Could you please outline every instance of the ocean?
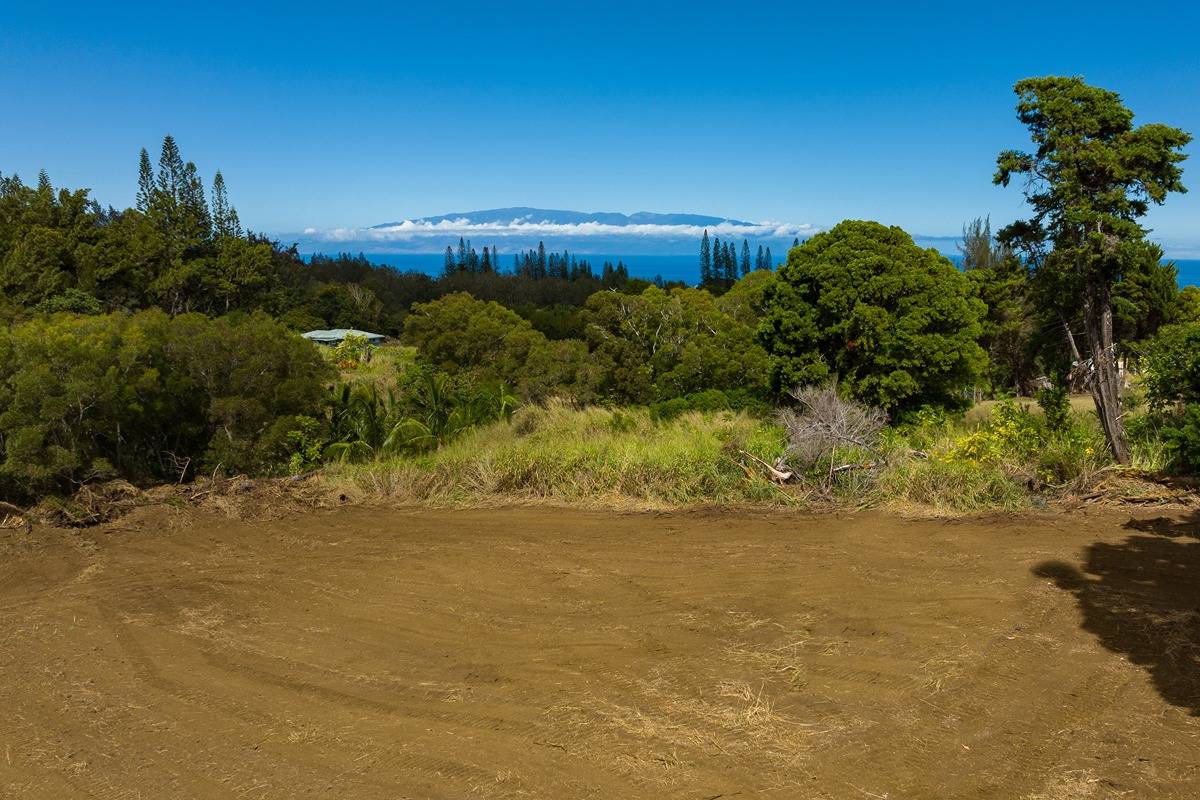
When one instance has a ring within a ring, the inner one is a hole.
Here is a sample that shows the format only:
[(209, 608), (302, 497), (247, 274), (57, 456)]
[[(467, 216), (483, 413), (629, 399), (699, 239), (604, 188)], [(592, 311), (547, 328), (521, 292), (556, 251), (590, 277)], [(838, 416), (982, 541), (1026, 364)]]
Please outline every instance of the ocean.
[[(668, 281), (684, 281), (691, 284), (698, 280), (698, 257), (694, 254), (678, 255), (586, 254), (578, 253), (578, 257), (588, 259), (597, 274), (604, 261), (623, 261), (632, 276), (653, 280), (657, 275)], [(372, 263), (389, 265), (401, 271), (417, 271), (432, 275), (441, 274), (444, 256), (440, 253), (378, 253), (364, 255)], [(1179, 286), (1200, 286), (1200, 259), (1175, 259)], [(500, 259), (504, 270), (510, 270), (512, 266), (511, 255), (501, 254)], [(955, 261), (957, 256), (949, 256)]]

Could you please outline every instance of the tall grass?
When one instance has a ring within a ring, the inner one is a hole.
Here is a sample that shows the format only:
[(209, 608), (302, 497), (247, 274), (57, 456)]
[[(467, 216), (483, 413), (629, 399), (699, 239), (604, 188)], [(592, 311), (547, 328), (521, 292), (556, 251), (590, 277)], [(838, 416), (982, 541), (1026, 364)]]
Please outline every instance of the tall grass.
[[(784, 429), (741, 412), (690, 412), (672, 420), (655, 419), (644, 409), (575, 408), (559, 402), (521, 408), (510, 419), (474, 429), (432, 452), (329, 467), (328, 477), (339, 486), (366, 496), (439, 504), (546, 501), (609, 507), (668, 507), (696, 504), (798, 506), (821, 501), (845, 507), (876, 505), (954, 513), (1017, 509), (1083, 488), (1091, 476), (1111, 463), (1095, 418), (1075, 413), (1064, 426), (1053, 429), (1040, 415), (1010, 403), (995, 407), (987, 418), (961, 419), (930, 418), (885, 432), (881, 453), (850, 449), (836, 453), (829, 464), (803, 473), (798, 483), (775, 485), (743, 451), (772, 464), (784, 451)], [(857, 467), (833, 474), (832, 465), (850, 462)]]
[(740, 412), (692, 412), (667, 422), (654, 422), (646, 410), (575, 409), (556, 401), (546, 405), (521, 408), (510, 422), (499, 422), (476, 429), (427, 455), (332, 468), (330, 477), (372, 495), (410, 501), (451, 502), (550, 500), (584, 504), (660, 507), (704, 503), (760, 503), (784, 505), (797, 503), (796, 494), (743, 467), (739, 449), (769, 460), (775, 458), (783, 446), (778, 430)]

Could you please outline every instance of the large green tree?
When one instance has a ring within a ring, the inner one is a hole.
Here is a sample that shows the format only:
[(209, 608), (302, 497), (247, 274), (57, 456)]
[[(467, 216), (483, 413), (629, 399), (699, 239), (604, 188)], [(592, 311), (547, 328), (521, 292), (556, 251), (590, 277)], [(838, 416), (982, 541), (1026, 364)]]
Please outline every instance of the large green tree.
[(1031, 152), (1008, 150), (998, 156), (994, 183), (1007, 186), (1014, 176), (1023, 177), (1032, 216), (1003, 230), (1001, 238), (1025, 250), (1031, 268), (1049, 285), (1073, 355), (1080, 352), (1069, 323), (1074, 311), (1080, 316), (1091, 369), (1088, 382), (1109, 445), (1117, 462), (1128, 463), (1130, 456), (1121, 416), (1121, 386), (1114, 329), (1114, 290), (1125, 272), (1143, 262), (1145, 230), (1138, 222), (1152, 203), (1161, 204), (1170, 192), (1182, 192), (1182, 149), (1192, 137), (1178, 129), (1160, 124), (1133, 125), (1133, 115), (1115, 92), (1091, 86), (1078, 78), (1054, 76), (1022, 80), (1016, 84), (1018, 118), (1028, 127), (1035, 149)]
[(418, 348), (420, 361), (451, 374), (466, 374), (478, 379), (501, 381), (512, 387), (525, 399), (540, 399), (552, 394), (578, 395), (582, 391), (578, 381), (587, 357), (586, 347), (582, 342), (570, 340), (551, 342), (526, 319), (495, 302), (478, 300), (465, 293), (454, 293), (427, 303), (416, 304), (404, 322), (403, 341)]
[(600, 372), (600, 394), (617, 402), (650, 403), (684, 396), (707, 389), (743, 390), (756, 397), (766, 393), (767, 363), (766, 354), (756, 341), (753, 327), (738, 317), (724, 311), (710, 292), (694, 288), (664, 290), (652, 285), (639, 294), (599, 292), (589, 298), (584, 312), (593, 363)]
[(926, 406), (958, 408), (966, 404), (965, 390), (973, 385), (986, 358), (978, 343), (985, 306), (971, 295), (966, 277), (947, 259), (932, 249), (921, 249), (904, 230), (867, 221), (846, 221), (790, 250), (787, 261), (764, 291), (764, 311), (758, 335), (771, 356), (771, 383), (776, 392), (836, 379), (849, 394), (900, 415)]

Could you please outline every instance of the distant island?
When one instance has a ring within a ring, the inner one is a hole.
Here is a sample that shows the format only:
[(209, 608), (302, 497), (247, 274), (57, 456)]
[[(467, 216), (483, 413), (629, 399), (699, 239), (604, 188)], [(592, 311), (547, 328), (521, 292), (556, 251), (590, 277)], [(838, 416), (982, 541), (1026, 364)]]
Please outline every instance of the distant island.
[(724, 239), (758, 241), (782, 254), (794, 239), (805, 239), (824, 228), (815, 224), (766, 221), (754, 221), (696, 213), (614, 212), (586, 212), (520, 206), (443, 214), (355, 227), (320, 229), (311, 227), (298, 234), (280, 234), (281, 239), (296, 242), (301, 252), (360, 251), (369, 254), (438, 253), (461, 237), (495, 243), (503, 253), (523, 252), (545, 241), (547, 246), (589, 254), (662, 255), (694, 254), (698, 240), (705, 230)]

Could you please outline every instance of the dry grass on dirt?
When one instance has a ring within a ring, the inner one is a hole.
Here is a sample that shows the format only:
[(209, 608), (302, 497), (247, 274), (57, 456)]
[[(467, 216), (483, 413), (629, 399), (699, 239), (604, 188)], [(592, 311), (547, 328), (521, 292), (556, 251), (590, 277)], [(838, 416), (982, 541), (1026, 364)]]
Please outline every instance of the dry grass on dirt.
[(239, 522), (225, 509), (157, 505), (87, 529), (0, 530), (0, 796), (8, 798), (131, 797), (577, 798), (1190, 798), (1200, 796), (1200, 520), (1194, 512), (1104, 510), (952, 520), (904, 520), (879, 513), (817, 516), (714, 513), (618, 514), (539, 508), (464, 511), (349, 508), (263, 513)]

